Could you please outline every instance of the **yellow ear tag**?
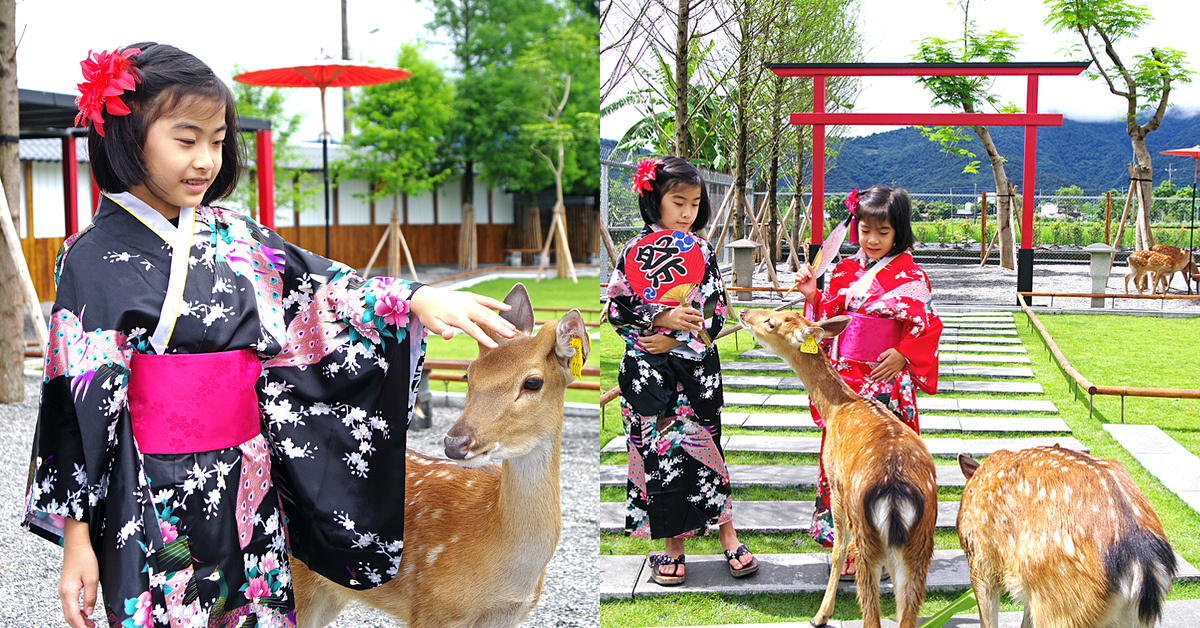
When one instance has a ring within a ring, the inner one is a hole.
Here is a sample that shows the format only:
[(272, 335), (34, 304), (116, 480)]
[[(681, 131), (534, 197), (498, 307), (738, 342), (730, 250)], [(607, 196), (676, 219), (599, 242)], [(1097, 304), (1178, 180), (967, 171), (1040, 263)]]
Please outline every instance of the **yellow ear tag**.
[(814, 354), (818, 353), (819, 349), (813, 335), (809, 333), (800, 348), (801, 352), (810, 354)]
[(571, 376), (577, 378), (581, 376), (583, 363), (582, 338), (570, 338), (569, 345), (575, 350), (570, 360), (569, 366)]

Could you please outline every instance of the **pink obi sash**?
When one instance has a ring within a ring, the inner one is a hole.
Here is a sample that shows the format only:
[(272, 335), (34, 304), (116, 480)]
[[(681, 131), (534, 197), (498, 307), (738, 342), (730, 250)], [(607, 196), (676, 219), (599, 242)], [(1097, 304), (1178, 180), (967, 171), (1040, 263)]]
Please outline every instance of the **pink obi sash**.
[(235, 447), (260, 434), (260, 416), (255, 384), (261, 373), (261, 363), (252, 349), (214, 353), (154, 355), (134, 353), (130, 367), (128, 397), (134, 437), (141, 452), (149, 454), (172, 454), (195, 453)]
[(851, 321), (839, 337), (838, 351), (841, 357), (864, 362), (877, 362), (880, 354), (890, 348), (895, 348), (902, 338), (902, 322), (897, 320), (849, 312)]

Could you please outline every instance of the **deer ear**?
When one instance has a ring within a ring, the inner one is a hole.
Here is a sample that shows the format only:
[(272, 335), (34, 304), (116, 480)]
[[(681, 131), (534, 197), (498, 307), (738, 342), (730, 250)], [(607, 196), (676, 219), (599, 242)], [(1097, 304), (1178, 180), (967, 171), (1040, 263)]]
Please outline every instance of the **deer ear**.
[(527, 335), (531, 333), (534, 325), (534, 315), (527, 290), (523, 284), (518, 282), (512, 288), (503, 301), (512, 307), (509, 311), (500, 313), (501, 317), (514, 325), (517, 330)]
[(848, 315), (838, 315), (824, 320), (816, 324), (824, 331), (824, 337), (834, 337), (842, 333), (846, 328), (851, 319)]
[(564, 365), (569, 365), (576, 354), (576, 348), (572, 346), (572, 340), (577, 341), (581, 354), (578, 359), (578, 363), (581, 367), (585, 363), (590, 352), (590, 341), (581, 315), (578, 310), (573, 309), (564, 316), (558, 323), (556, 329), (555, 354)]
[(968, 480), (974, 475), (980, 465), (980, 463), (974, 459), (963, 454), (959, 454), (958, 457), (959, 466), (963, 473), (965, 478)]

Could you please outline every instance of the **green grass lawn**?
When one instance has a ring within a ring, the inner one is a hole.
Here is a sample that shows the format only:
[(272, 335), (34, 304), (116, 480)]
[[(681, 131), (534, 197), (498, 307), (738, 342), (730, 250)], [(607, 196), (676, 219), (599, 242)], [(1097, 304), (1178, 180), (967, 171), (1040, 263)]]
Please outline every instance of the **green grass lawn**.
[[(1096, 385), (1200, 389), (1195, 365), (1200, 349), (1200, 319), (1168, 319), (1113, 316), (1060, 315), (1039, 317), (1073, 366)], [(1121, 399), (1097, 395), (1093, 414), (1089, 419), (1087, 395), (1076, 396), (1056, 364), (1049, 361), (1038, 334), (1027, 326), (1024, 314), (1014, 316), (1037, 381), (1045, 388), (1043, 398), (1053, 402), (1074, 436), (1090, 448), (1092, 455), (1121, 462), (1148, 498), (1164, 526), (1173, 548), (1192, 565), (1200, 565), (1200, 516), (1139, 465), (1101, 426), (1106, 423), (1121, 423)], [(691, 594), (606, 602), (601, 605), (601, 626), (609, 627), (793, 622), (807, 621), (815, 612), (821, 596), (813, 594), (733, 596)], [(1157, 425), (1188, 449), (1200, 456), (1200, 401), (1131, 397), (1124, 400), (1126, 423)], [(814, 552), (815, 544), (804, 535), (765, 535), (748, 533), (738, 535), (760, 553)], [(605, 326), (594, 345), (602, 371), (602, 388), (614, 387), (623, 343)], [(734, 501), (812, 500), (813, 490), (752, 488), (734, 489)], [(601, 534), (601, 554), (638, 554), (661, 548), (661, 541), (631, 540), (617, 534)], [(597, 448), (622, 433), (619, 407), (615, 401), (609, 405)], [(718, 341), (726, 361), (754, 345), (749, 335), (742, 332)], [(930, 592), (922, 609), (923, 616), (935, 613), (953, 601), (961, 592)], [(857, 619), (862, 617), (852, 596), (839, 596), (835, 619)], [(1175, 583), (1168, 599), (1200, 599), (1200, 583)], [(769, 454), (730, 454), (731, 463), (783, 464)], [(688, 553), (720, 553), (714, 539), (689, 540)], [(959, 547), (955, 532), (940, 530), (935, 541), (939, 550)], [(602, 489), (602, 501), (623, 501), (623, 489)], [(939, 487), (939, 500), (952, 500), (961, 497), (961, 489)], [(970, 398), (1028, 399), (1028, 395), (974, 394)], [(883, 596), (883, 615), (894, 617), (894, 597)], [(602, 464), (621, 464), (625, 459), (623, 454), (603, 454)], [(814, 464), (812, 456), (802, 456), (789, 463)], [(1002, 611), (1021, 610), (1006, 600)], [(754, 412), (787, 411), (775, 408), (753, 408)], [(729, 433), (766, 433), (756, 431), (730, 429)]]
[[(573, 308), (600, 308), (598, 284), (592, 279), (584, 277), (576, 284), (567, 279), (545, 279), (537, 283), (530, 279), (494, 279), (471, 286), (465, 290), (502, 300), (517, 281), (524, 283), (529, 294), (536, 320), (556, 320)], [(474, 359), (478, 353), (478, 342), (464, 334), (460, 334), (447, 341), (439, 336), (430, 335), (427, 340), (427, 357), (431, 359)], [(567, 389), (566, 402), (597, 403), (598, 395), (595, 391)], [(466, 392), (466, 383), (430, 381), (431, 389), (455, 392)], [(592, 312), (581, 312), (584, 321), (599, 321), (599, 314)], [(588, 364), (596, 364), (596, 342), (592, 342), (593, 350), (588, 360)], [(582, 377), (586, 381), (595, 381), (596, 377)], [(591, 332), (600, 328), (588, 328)]]

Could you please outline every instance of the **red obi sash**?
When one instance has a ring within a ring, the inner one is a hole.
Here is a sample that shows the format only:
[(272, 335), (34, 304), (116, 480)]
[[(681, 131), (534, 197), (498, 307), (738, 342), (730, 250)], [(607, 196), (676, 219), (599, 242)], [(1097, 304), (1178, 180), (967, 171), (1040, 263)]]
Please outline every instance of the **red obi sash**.
[(880, 355), (888, 349), (896, 347), (902, 338), (902, 322), (897, 320), (849, 312), (851, 321), (839, 337), (838, 351), (841, 357), (864, 362), (877, 362)]
[(149, 454), (171, 454), (194, 453), (235, 447), (260, 434), (260, 416), (255, 384), (261, 373), (261, 363), (253, 349), (213, 353), (156, 355), (134, 353), (130, 367), (128, 397), (134, 437), (141, 452)]

